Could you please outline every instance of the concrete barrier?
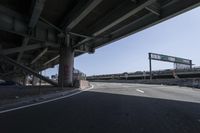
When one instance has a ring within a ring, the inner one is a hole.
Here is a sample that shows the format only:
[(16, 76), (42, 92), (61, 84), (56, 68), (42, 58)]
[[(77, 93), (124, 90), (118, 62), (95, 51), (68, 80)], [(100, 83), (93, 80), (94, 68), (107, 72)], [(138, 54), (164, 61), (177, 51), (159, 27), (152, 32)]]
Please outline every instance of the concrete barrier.
[(80, 80), (75, 82), (75, 87), (82, 89), (84, 89), (90, 87), (90, 85), (89, 81), (85, 80)]
[(0, 100), (5, 99), (12, 99), (19, 98), (27, 96), (31, 96), (35, 95), (44, 94), (61, 90), (61, 89), (57, 87), (47, 86), (41, 86), (43, 87), (35, 86), (36, 87), (30, 86), (25, 86), (27, 87), (19, 86), (20, 87), (14, 86), (0, 86)]
[(89, 81), (84, 80), (80, 80), (80, 88), (83, 89), (90, 87), (90, 85)]
[(198, 78), (189, 78), (185, 79), (160, 79), (144, 80), (95, 80), (92, 82), (103, 82), (118, 83), (134, 83), (149, 84), (156, 84), (171, 85), (183, 86), (196, 88), (200, 88), (200, 79)]

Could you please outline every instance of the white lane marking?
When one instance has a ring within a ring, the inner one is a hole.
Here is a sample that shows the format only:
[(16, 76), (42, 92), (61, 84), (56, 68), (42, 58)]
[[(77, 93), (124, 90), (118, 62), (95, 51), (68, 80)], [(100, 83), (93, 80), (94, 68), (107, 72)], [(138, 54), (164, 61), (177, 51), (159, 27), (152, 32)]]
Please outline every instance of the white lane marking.
[(144, 93), (144, 91), (139, 89), (136, 89), (136, 91), (143, 93)]
[(67, 98), (81, 93), (85, 91), (86, 91), (90, 90), (94, 88), (94, 85), (91, 85), (91, 87), (87, 89), (79, 91), (80, 92), (77, 92), (64, 96), (56, 98), (49, 100), (44, 101), (32, 104), (27, 105), (14, 108), (0, 111), (0, 114), (8, 112), (17, 110), (30, 107), (42, 104), (47, 103), (61, 99)]

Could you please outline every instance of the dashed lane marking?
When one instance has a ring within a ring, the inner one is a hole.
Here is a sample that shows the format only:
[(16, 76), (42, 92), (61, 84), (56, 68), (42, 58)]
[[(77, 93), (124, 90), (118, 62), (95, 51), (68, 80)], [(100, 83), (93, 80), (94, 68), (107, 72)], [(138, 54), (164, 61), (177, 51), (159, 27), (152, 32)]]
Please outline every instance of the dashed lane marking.
[(137, 89), (135, 90), (141, 93), (144, 93), (144, 91), (139, 89)]

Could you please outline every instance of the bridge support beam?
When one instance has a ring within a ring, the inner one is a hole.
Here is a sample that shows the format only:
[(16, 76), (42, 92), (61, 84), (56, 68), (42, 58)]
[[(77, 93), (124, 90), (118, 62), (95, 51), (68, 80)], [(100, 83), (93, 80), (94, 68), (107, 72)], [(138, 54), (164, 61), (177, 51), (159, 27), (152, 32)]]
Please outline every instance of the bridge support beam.
[(0, 58), (4, 59), (4, 60), (10, 64), (15, 66), (19, 68), (32, 75), (37, 77), (42, 80), (45, 81), (50, 84), (54, 86), (58, 86), (58, 84), (51, 80), (39, 74), (30, 68), (17, 62), (14, 60), (4, 55), (1, 55), (0, 53)]
[(72, 47), (69, 43), (70, 43), (69, 39), (67, 44), (65, 44), (61, 45), (60, 52), (60, 57), (59, 70), (58, 83), (60, 87), (69, 87), (73, 86), (73, 76), (74, 60), (74, 51)]

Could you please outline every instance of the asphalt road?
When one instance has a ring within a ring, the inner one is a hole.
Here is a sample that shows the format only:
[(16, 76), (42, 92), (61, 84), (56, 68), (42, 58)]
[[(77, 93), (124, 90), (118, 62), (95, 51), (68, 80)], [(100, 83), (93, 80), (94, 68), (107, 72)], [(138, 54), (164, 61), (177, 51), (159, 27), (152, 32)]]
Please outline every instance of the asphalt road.
[(70, 97), (47, 103), (31, 107), (0, 114), (0, 133), (200, 133), (200, 90), (190, 88), (182, 87), (151, 85), (130, 84), (110, 83), (94, 83), (94, 89)]

